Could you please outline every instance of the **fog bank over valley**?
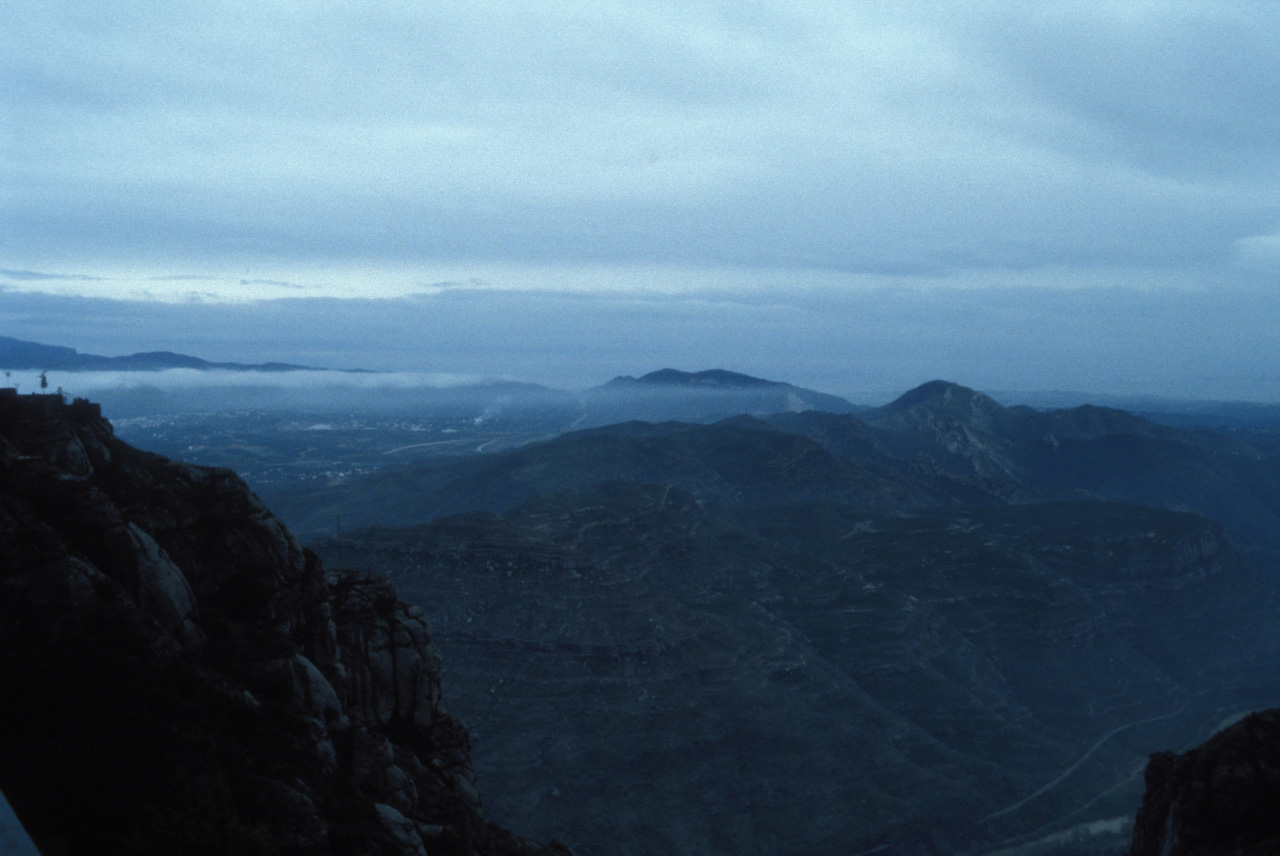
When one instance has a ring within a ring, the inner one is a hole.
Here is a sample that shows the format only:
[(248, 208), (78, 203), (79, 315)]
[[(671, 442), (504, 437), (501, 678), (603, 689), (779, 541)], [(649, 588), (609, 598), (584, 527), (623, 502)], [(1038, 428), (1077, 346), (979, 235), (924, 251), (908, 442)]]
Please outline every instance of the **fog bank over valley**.
[(1020, 288), (959, 289), (902, 287), (847, 291), (812, 288), (774, 289), (733, 293), (715, 290), (675, 296), (460, 289), (412, 297), (279, 299), (237, 303), (174, 303), (0, 291), (0, 330), (18, 339), (73, 346), (83, 352), (116, 355), (146, 350), (173, 350), (216, 362), (265, 363), (417, 373), (433, 377), (502, 378), (572, 390), (586, 389), (621, 374), (639, 375), (668, 365), (691, 371), (721, 367), (830, 392), (860, 403), (882, 403), (920, 382), (943, 376), (976, 388), (1015, 391), (1055, 390), (1218, 400), (1280, 401), (1280, 292), (1264, 288), (1161, 287), (1078, 289)]

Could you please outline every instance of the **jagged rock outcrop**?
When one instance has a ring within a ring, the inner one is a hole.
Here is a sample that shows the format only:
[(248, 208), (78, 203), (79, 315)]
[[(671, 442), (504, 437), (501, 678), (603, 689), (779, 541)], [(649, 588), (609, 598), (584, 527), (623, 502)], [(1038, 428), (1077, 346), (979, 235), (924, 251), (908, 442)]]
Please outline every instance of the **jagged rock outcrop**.
[(114, 853), (449, 854), (550, 854), (567, 852), (519, 838), (483, 820), (465, 729), (440, 704), (440, 665), (424, 614), (398, 600), (391, 584), (374, 577), (330, 574), (230, 471), (193, 467), (139, 451), (114, 438), (111, 425), (86, 408), (27, 407), (21, 402), (0, 414), (0, 711), (0, 787), (44, 854)]
[(1146, 794), (1135, 824), (1131, 856), (1271, 856), (1280, 850), (1280, 709), (1254, 713), (1184, 755), (1165, 751), (1152, 756), (1146, 769)]

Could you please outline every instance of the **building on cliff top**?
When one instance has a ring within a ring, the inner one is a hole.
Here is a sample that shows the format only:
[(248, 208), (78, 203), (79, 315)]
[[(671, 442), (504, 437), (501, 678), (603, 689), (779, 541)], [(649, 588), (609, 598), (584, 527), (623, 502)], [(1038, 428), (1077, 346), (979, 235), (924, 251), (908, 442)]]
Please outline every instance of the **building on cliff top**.
[(84, 423), (101, 417), (101, 405), (82, 398), (76, 398), (67, 404), (63, 393), (19, 395), (15, 388), (0, 388), (0, 423), (11, 424), (22, 421), (61, 417), (73, 422)]

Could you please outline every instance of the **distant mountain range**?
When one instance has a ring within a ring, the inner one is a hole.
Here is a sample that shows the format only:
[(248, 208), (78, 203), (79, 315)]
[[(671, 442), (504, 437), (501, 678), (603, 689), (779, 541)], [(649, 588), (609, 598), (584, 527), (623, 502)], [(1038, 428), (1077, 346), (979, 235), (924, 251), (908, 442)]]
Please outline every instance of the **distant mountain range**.
[[(630, 376), (619, 376), (604, 385), (609, 388), (664, 387), (686, 387), (708, 389), (748, 389), (781, 388), (802, 392), (809, 392), (784, 383), (780, 383), (721, 369), (706, 370), (693, 373), (667, 368), (648, 373), (638, 378)], [(825, 396), (834, 400), (835, 396)]]
[(467, 510), (504, 511), (540, 492), (581, 489), (615, 479), (675, 485), (709, 501), (739, 501), (758, 496), (791, 501), (828, 500), (884, 510), (1068, 499), (1119, 501), (1195, 511), (1222, 522), (1239, 546), (1280, 552), (1280, 452), (1272, 438), (1168, 427), (1120, 410), (1090, 406), (1044, 412), (1025, 407), (1004, 407), (984, 394), (951, 382), (931, 381), (887, 405), (854, 413), (766, 411), (759, 417), (739, 415), (710, 424), (630, 421), (567, 433), (549, 441), (481, 458), (447, 459), (387, 470), (337, 485), (292, 492), (275, 499), (277, 510), (304, 536), (328, 532), (336, 515), (352, 525), (408, 525)]
[[(504, 452), (391, 468), (329, 487), (275, 495), (270, 503), (305, 536), (333, 531), (338, 516), (352, 529), (310, 544), (328, 565), (389, 574), (408, 598), (428, 607), (456, 692), (452, 707), (471, 725), (495, 818), (538, 835), (562, 837), (586, 856), (659, 852), (821, 854), (881, 852), (931, 856), (1000, 852), (1052, 856), (1123, 852), (1142, 787), (1141, 769), (1150, 751), (1194, 744), (1239, 713), (1275, 703), (1280, 654), (1275, 575), (1280, 547), (1280, 455), (1272, 435), (1174, 429), (1119, 410), (1090, 406), (1046, 412), (1007, 406), (959, 384), (933, 380), (882, 407), (844, 414), (798, 409), (700, 424), (634, 421), (583, 430)], [(769, 390), (769, 383), (724, 373), (661, 373), (607, 386)]]
[(144, 352), (123, 356), (112, 357), (80, 353), (74, 348), (48, 345), (0, 336), (0, 369), (79, 371), (156, 371), (178, 368), (213, 370), (280, 372), (307, 370), (306, 366), (283, 363), (246, 364), (230, 362), (210, 362), (197, 357), (166, 351)]

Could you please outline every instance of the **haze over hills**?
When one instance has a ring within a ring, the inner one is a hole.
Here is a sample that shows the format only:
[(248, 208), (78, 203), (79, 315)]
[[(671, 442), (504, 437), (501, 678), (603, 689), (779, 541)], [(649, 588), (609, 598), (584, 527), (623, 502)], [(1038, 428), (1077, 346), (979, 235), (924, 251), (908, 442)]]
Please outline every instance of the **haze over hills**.
[(854, 412), (862, 408), (839, 397), (789, 384), (722, 370), (689, 373), (667, 368), (637, 378), (619, 377), (603, 385), (576, 392), (511, 379), (386, 372), (331, 370), (277, 362), (257, 364), (212, 361), (164, 350), (112, 357), (78, 353), (75, 349), (0, 337), (0, 370), (73, 374), (72, 378), (55, 378), (55, 386), (64, 386), (77, 395), (92, 395), (115, 418), (228, 411), (276, 411), (434, 414), (479, 419), (512, 414), (517, 420), (538, 422), (541, 434), (629, 420), (710, 422), (730, 415), (818, 409), (833, 412)]
[(1240, 546), (1280, 552), (1280, 456), (1269, 437), (1256, 444), (1251, 436), (1167, 427), (1122, 411), (1085, 405), (1071, 409), (1042, 412), (1023, 407), (1003, 408), (984, 394), (939, 381), (919, 388), (864, 416), (882, 442), (900, 456), (911, 456), (956, 477), (980, 480), (990, 491), (1008, 491), (1011, 485), (1022, 485), (1055, 495), (1102, 499), (1193, 510), (1222, 522)]
[[(1047, 413), (1003, 406), (955, 383), (931, 382), (862, 415), (810, 411), (728, 419), (709, 425), (631, 422), (578, 432), (503, 453), (398, 469), (271, 501), (311, 534), (378, 519), (383, 525), (312, 542), (333, 564), (389, 573), (411, 598), (432, 604), (462, 714), (478, 729), (478, 763), (501, 787), (493, 809), (508, 823), (555, 826), (581, 853), (736, 852), (753, 845), (777, 853), (978, 853), (1004, 845), (1039, 854), (1119, 852), (1126, 844), (1148, 752), (1193, 744), (1233, 715), (1280, 699), (1272, 677), (1280, 661), (1280, 633), (1274, 628), (1275, 582), (1264, 573), (1277, 545), (1266, 529), (1280, 505), (1266, 490), (1277, 461), (1236, 438), (1183, 431), (1096, 406)], [(1199, 500), (1253, 551), (1243, 558), (1218, 525), (1184, 510)], [(581, 783), (567, 774), (599, 765), (615, 772)]]
[(951, 480), (902, 474), (878, 462), (841, 459), (803, 436), (775, 430), (766, 422), (745, 416), (709, 425), (634, 422), (566, 434), (549, 441), (491, 455), (432, 460), (406, 467), (390, 466), (377, 473), (326, 486), (299, 489), (272, 495), (271, 500), (304, 536), (330, 532), (337, 515), (350, 527), (378, 524), (407, 525), (470, 510), (503, 511), (535, 495), (554, 490), (575, 490), (610, 481), (636, 481), (679, 486), (704, 500), (727, 501), (755, 497), (824, 498), (874, 507), (899, 508), (947, 503), (950, 491), (969, 491)]
[(864, 409), (840, 397), (796, 386), (719, 369), (691, 373), (668, 368), (652, 372), (639, 377), (619, 376), (603, 385), (590, 388), (582, 393), (584, 416), (578, 427), (596, 426), (636, 419), (653, 422), (669, 421), (708, 422), (734, 415), (816, 410), (838, 413), (855, 412)]
[(535, 436), (561, 430), (581, 414), (576, 395), (533, 383), (504, 379), (426, 373), (378, 372), (361, 369), (325, 369), (287, 363), (216, 362), (163, 350), (115, 357), (81, 354), (74, 349), (0, 337), (0, 368), (13, 375), (5, 378), (10, 385), (30, 390), (43, 383), (101, 403), (113, 420), (224, 414), (271, 413), (345, 415), (430, 415), (446, 419), (488, 419), (512, 415), (526, 425), (536, 425)]
[[(711, 424), (629, 422), (581, 431), (493, 455), (429, 462), (271, 498), (283, 515), (312, 536), (331, 532), (339, 515), (346, 531), (314, 544), (331, 562), (389, 573), (418, 601), (440, 604), (440, 638), (463, 690), (459, 707), (487, 741), (478, 762), (516, 798), (497, 807), (507, 822), (561, 824), (582, 853), (619, 852), (599, 818), (633, 823), (624, 848), (733, 853), (762, 840), (770, 852), (831, 853), (886, 848), (901, 853), (974, 853), (1000, 846), (1027, 847), (1026, 854), (1120, 852), (1127, 839), (1147, 752), (1193, 744), (1236, 713), (1280, 701), (1273, 677), (1280, 655), (1273, 623), (1280, 468), (1274, 446), (1250, 436), (1173, 428), (1114, 409), (1089, 406), (1046, 412), (1007, 406), (957, 384), (937, 380), (859, 414), (812, 410), (734, 417)], [(588, 757), (637, 774), (565, 787), (545, 771), (582, 769)], [(571, 699), (593, 699), (579, 716)], [(803, 835), (789, 821), (807, 818)]]
[[(558, 389), (525, 380), (478, 376), (314, 368), (296, 363), (214, 361), (182, 353), (150, 351), (112, 357), (80, 353), (76, 349), (0, 336), (0, 368), (9, 372), (67, 372), (75, 377), (59, 379), (72, 394), (89, 395), (105, 404), (108, 413), (117, 418), (195, 412), (302, 409), (310, 412), (375, 411), (408, 413), (435, 400), (457, 412), (468, 409), (474, 417), (505, 409), (527, 411), (560, 408), (556, 418), (566, 420), (559, 428), (599, 426), (632, 419), (708, 422), (739, 414), (762, 414), (813, 409), (838, 413), (864, 413), (874, 408), (838, 396), (791, 384), (720, 369), (690, 372), (665, 368), (636, 377), (624, 376), (578, 392)], [(1190, 400), (1051, 391), (995, 393), (999, 401), (1052, 410), (1101, 403), (1177, 426), (1207, 425), (1222, 428), (1271, 430), (1280, 425), (1280, 405), (1246, 402)]]
[(245, 364), (233, 362), (210, 362), (197, 357), (166, 351), (144, 352), (112, 357), (80, 353), (73, 348), (47, 345), (0, 336), (0, 369), (15, 369), (77, 371), (157, 371), (176, 368), (187, 369), (274, 372), (313, 370), (309, 367), (284, 363)]
[(709, 425), (626, 423), (564, 434), (553, 440), (474, 459), (435, 460), (328, 485), (318, 485), (272, 497), (284, 517), (306, 535), (329, 532), (337, 515), (353, 527), (372, 524), (407, 525), (469, 510), (503, 511), (542, 491), (579, 488), (613, 479), (675, 484), (708, 501), (766, 495), (797, 500), (817, 497), (887, 509), (1067, 499), (1098, 499), (1193, 510), (1223, 522), (1242, 547), (1280, 552), (1280, 454), (1270, 445), (1227, 434), (1171, 428), (1118, 410), (1088, 406), (1042, 413), (1025, 407), (1004, 408), (986, 395), (941, 380), (920, 386), (885, 406), (853, 414), (815, 411), (732, 418)]

